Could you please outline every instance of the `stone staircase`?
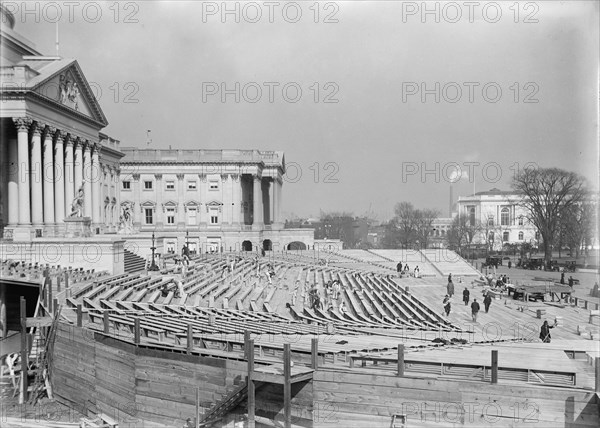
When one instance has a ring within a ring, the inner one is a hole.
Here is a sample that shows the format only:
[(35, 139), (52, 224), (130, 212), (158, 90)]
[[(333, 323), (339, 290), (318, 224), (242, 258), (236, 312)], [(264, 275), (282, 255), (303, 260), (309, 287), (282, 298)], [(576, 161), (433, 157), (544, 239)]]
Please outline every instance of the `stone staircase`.
[(143, 258), (124, 248), (124, 271), (127, 273), (132, 273), (141, 271), (145, 269), (146, 262)]

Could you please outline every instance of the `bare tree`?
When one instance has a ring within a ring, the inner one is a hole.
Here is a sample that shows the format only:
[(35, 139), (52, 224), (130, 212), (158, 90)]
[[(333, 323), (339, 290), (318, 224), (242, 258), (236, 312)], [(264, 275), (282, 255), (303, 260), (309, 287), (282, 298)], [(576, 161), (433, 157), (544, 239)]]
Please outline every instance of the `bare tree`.
[(415, 235), (419, 243), (421, 248), (428, 248), (429, 244), (429, 238), (432, 233), (432, 225), (435, 220), (439, 217), (439, 211), (434, 209), (424, 209), (420, 210), (416, 210), (414, 213), (414, 229)]
[(471, 245), (476, 235), (480, 230), (480, 226), (471, 224), (470, 219), (466, 217), (457, 217), (454, 218), (446, 236), (447, 242), (450, 247), (456, 249), (461, 254), (464, 246)]
[(395, 224), (399, 233), (398, 238), (403, 248), (407, 248), (411, 247), (415, 240), (415, 207), (409, 202), (401, 202), (396, 204), (395, 209)]
[(521, 171), (513, 177), (512, 188), (523, 197), (520, 203), (526, 210), (529, 221), (536, 226), (544, 242), (544, 250), (545, 262), (547, 266), (551, 263), (553, 245), (559, 229), (560, 218), (566, 218), (573, 207), (584, 202), (588, 196), (587, 184), (585, 178), (575, 173), (556, 168), (544, 168), (536, 169), (532, 168)]

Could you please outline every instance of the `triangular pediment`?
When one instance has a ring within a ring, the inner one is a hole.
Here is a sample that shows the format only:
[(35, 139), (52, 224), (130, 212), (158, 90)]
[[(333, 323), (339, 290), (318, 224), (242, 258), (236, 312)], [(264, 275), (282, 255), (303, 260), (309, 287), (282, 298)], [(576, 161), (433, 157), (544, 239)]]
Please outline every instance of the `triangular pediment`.
[(223, 203), (215, 200), (214, 200), (207, 203), (206, 204), (207, 207), (218, 207), (223, 205)]
[(104, 128), (108, 123), (95, 96), (92, 88), (86, 79), (77, 62), (74, 60), (58, 70), (47, 70), (49, 74), (46, 76), (43, 68), (40, 75), (30, 81), (29, 84), (33, 84), (32, 91), (46, 100), (67, 108), (100, 123)]

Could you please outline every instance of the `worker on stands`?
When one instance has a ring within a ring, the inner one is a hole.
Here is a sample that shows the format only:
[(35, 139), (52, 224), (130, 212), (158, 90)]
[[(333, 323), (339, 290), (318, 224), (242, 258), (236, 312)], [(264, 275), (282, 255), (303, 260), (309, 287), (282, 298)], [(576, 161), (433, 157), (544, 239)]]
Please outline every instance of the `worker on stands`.
[(550, 329), (556, 327), (558, 322), (555, 318), (555, 320), (554, 325), (550, 326), (547, 320), (545, 320), (541, 328), (539, 337), (542, 341), (544, 343), (550, 343), (551, 341)]
[(169, 288), (167, 283), (164, 283), (161, 287), (161, 293), (162, 297), (166, 297), (167, 296), (169, 292)]
[(342, 301), (339, 307), (339, 309), (340, 313), (345, 314), (347, 313), (347, 309), (344, 301)]

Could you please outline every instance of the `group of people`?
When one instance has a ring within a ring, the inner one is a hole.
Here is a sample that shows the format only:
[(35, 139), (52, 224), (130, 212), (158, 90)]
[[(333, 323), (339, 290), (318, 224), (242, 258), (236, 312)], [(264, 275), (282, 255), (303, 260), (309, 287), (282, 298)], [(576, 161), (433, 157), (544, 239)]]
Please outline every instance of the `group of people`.
[[(569, 276), (568, 283), (569, 287), (573, 288), (575, 279), (571, 276)], [(560, 284), (564, 285), (565, 283), (565, 271), (561, 272)]]
[[(442, 303), (445, 315), (448, 317), (451, 311), (451, 299), (454, 295), (455, 289), (451, 272), (448, 277), (447, 289), (447, 293), (444, 298)], [(477, 318), (480, 311), (480, 305), (476, 298), (474, 298), (471, 304), (471, 313), (473, 322), (477, 322)], [(484, 296), (483, 303), (485, 308), (485, 312), (488, 313), (493, 299), (491, 294), (488, 290), (484, 290), (483, 294)], [(470, 292), (466, 285), (462, 293), (463, 297), (464, 306), (469, 306), (470, 296)]]
[(324, 292), (324, 296), (322, 299), (316, 285), (311, 288), (307, 293), (309, 306), (313, 309), (333, 309), (333, 302), (335, 301), (342, 312), (342, 307), (345, 308), (341, 291), (342, 286), (339, 280), (331, 280), (325, 283)]
[[(410, 267), (409, 266), (407, 262), (403, 267), (402, 261), (401, 261), (396, 265), (397, 273), (398, 271), (398, 276), (401, 277), (404, 275), (410, 275), (411, 273)], [(414, 268), (413, 275), (416, 279), (420, 277), (420, 270), (418, 265)]]

